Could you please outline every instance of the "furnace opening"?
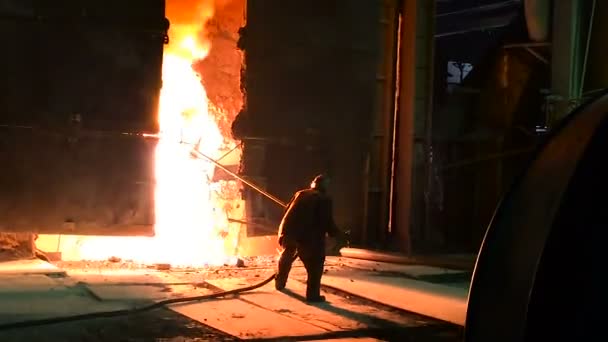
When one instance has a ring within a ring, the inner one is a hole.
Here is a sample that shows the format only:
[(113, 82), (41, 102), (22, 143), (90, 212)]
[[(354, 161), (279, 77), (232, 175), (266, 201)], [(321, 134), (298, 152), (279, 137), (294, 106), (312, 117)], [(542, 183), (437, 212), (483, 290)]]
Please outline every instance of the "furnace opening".
[(217, 160), (228, 169), (237, 171), (241, 153), (238, 142), (231, 137), (230, 126), (243, 104), (243, 95), (240, 88), (240, 74), (244, 53), (237, 48), (238, 32), (245, 22), (245, 0), (167, 0), (166, 15), (170, 22), (169, 42), (164, 49), (162, 77), (163, 81), (160, 97), (158, 115), (160, 131), (155, 157), (155, 207), (156, 216), (154, 237), (122, 237), (43, 235), (38, 237), (36, 245), (42, 252), (59, 252), (63, 261), (122, 259), (141, 264), (169, 264), (174, 267), (235, 264), (241, 252), (242, 238), (245, 233), (245, 206), (241, 196), (242, 184), (201, 155)]

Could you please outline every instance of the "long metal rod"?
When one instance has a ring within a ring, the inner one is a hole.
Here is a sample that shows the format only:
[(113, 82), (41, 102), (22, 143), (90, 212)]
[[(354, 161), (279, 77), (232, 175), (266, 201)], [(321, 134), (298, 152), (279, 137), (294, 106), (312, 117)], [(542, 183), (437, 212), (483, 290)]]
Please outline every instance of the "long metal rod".
[(473, 269), (475, 262), (475, 254), (457, 256), (443, 255), (415, 255), (407, 256), (402, 254), (370, 250), (366, 249), (352, 248), (345, 247), (340, 249), (340, 255), (348, 258), (380, 262), (385, 262), (397, 264), (412, 265), (423, 265), (455, 270), (459, 270), (467, 272)]
[(532, 49), (533, 48), (525, 47), (525, 50), (542, 62), (545, 64), (549, 64), (549, 63), (548, 59), (547, 59), (537, 52)]
[(217, 162), (218, 162), (225, 158), (225, 157), (229, 155), (240, 147), (242, 147), (243, 143), (241, 142), (227, 152), (218, 159), (217, 158)]
[[(425, 162), (426, 166), (425, 183), (424, 191), (426, 192), (424, 209), (425, 211), (425, 235), (427, 242), (430, 238), (435, 227), (433, 220), (430, 195), (432, 194), (434, 176), (435, 176), (434, 170), (433, 141), (433, 126), (434, 106), (433, 97), (434, 93), (435, 51), (435, 39), (427, 38), (427, 43), (426, 50), (428, 51), (427, 60), (428, 66), (428, 72), (426, 76), (426, 106), (424, 124), (425, 143), (424, 147), (425, 151)], [(427, 7), (424, 11), (428, 13), (427, 18), (427, 32), (435, 32), (437, 18), (435, 17), (436, 7), (436, 3), (432, 1), (427, 3)]]
[(395, 61), (394, 95), (391, 144), (391, 156), (389, 196), (388, 231), (389, 234), (393, 234), (395, 194), (395, 174), (396, 170), (395, 167), (397, 155), (397, 134), (399, 110), (399, 95), (401, 84), (400, 85), (401, 77), (400, 73), (402, 65), (400, 64), (402, 49), (401, 33), (403, 16), (399, 8), (397, 30)]
[(228, 222), (233, 223), (237, 223), (249, 226), (251, 227), (252, 226), (258, 228), (255, 230), (259, 230), (267, 232), (276, 233), (277, 231), (276, 227), (272, 228), (265, 225), (253, 222), (250, 222), (242, 220), (230, 218), (228, 218)]
[(208, 156), (195, 149), (191, 150), (191, 154), (195, 157), (208, 160), (215, 164), (218, 167), (233, 177), (239, 180), (250, 187), (266, 197), (270, 199), (284, 208), (288, 205), (271, 194), (252, 183), (240, 176), (231, 171), (223, 165), (219, 163), (219, 162)]
[(451, 12), (440, 13), (435, 15), (435, 18), (440, 18), (454, 15), (474, 13), (493, 10), (497, 10), (520, 5), (520, 1), (510, 0), (505, 2), (487, 5), (478, 6)]
[(530, 43), (529, 42), (525, 43), (507, 44), (502, 47), (503, 49), (520, 48), (524, 48), (543, 47), (550, 47), (552, 43), (546, 42), (534, 42)]

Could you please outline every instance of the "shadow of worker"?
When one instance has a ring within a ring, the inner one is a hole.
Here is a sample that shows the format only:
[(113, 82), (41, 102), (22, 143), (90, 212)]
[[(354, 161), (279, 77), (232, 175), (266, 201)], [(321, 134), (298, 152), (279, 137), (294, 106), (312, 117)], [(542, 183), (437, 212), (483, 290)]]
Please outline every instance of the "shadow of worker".
[(370, 326), (375, 326), (387, 328), (397, 328), (400, 326), (393, 322), (377, 317), (362, 313), (355, 312), (335, 306), (329, 301), (314, 303), (307, 303), (305, 297), (288, 289), (285, 289), (281, 292), (291, 297), (323, 310), (355, 321)]

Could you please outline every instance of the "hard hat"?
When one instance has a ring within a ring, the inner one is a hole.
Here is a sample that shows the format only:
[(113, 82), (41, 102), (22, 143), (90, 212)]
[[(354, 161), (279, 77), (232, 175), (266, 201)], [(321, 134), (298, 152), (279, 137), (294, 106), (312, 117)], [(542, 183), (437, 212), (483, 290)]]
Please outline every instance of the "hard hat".
[(310, 187), (314, 189), (326, 190), (329, 182), (329, 178), (322, 174), (320, 174), (315, 177), (311, 183)]

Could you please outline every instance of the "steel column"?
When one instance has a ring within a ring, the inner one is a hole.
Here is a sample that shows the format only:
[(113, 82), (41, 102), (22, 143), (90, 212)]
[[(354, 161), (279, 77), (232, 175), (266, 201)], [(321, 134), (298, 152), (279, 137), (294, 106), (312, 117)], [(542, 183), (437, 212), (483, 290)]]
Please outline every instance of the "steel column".
[(400, 67), (399, 74), (400, 80), (398, 94), (399, 98), (395, 132), (396, 140), (393, 209), (393, 219), (394, 235), (397, 240), (401, 250), (408, 253), (412, 251), (412, 226), (420, 226), (418, 215), (413, 215), (413, 199), (423, 198), (413, 190), (414, 178), (420, 177), (413, 172), (418, 165), (424, 165), (425, 159), (424, 146), (414, 146), (414, 136), (425, 136), (429, 122), (426, 118), (430, 111), (430, 105), (432, 69), (433, 32), (432, 28), (434, 2), (425, 0), (403, 0), (401, 12), (401, 30), (399, 60)]
[(363, 235), (363, 244), (381, 244), (385, 241), (388, 230), (388, 216), (389, 206), (391, 162), (393, 139), (393, 124), (395, 100), (395, 59), (397, 43), (398, 7), (398, 0), (381, 0), (382, 6), (380, 22), (381, 27), (380, 34), (381, 50), (376, 77), (377, 84), (376, 101), (371, 140), (371, 147), (367, 162), (367, 193), (365, 207), (365, 216), (366, 228)]

